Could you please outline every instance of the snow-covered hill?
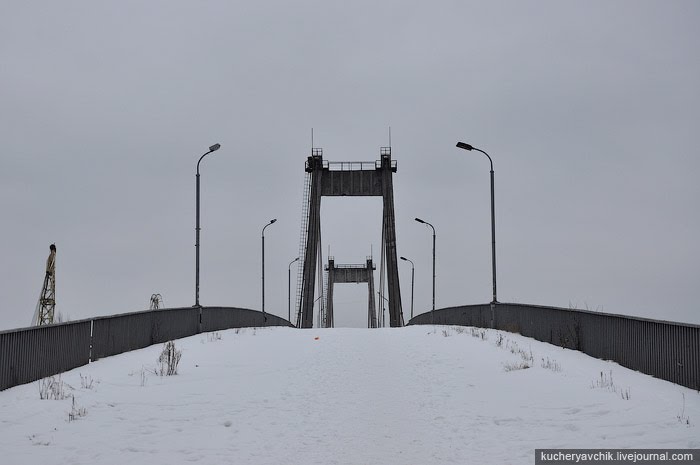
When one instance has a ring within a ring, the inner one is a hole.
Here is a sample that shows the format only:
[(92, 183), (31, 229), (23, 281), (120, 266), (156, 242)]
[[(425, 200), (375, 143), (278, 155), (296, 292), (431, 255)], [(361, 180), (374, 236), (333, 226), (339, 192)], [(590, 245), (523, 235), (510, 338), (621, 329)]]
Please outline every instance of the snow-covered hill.
[(39, 381), (0, 392), (0, 462), (7, 464), (113, 464), (144, 465), (193, 463), (210, 464), (339, 464), (534, 463), (534, 448), (624, 448), (700, 448), (700, 393), (629, 370), (612, 363), (508, 333), (472, 328), (422, 326), (397, 329), (349, 329), (297, 330), (289, 328), (245, 329), (198, 335), (175, 342), (182, 353), (178, 376), (160, 377), (153, 373), (162, 345), (108, 358), (61, 375), (65, 400), (41, 400)]

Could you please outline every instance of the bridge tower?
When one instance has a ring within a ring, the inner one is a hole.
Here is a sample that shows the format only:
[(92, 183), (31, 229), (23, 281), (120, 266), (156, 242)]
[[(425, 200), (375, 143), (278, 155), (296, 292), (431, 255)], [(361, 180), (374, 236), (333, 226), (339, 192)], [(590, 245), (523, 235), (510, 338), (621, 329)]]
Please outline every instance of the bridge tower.
[(329, 257), (327, 266), (325, 268), (328, 275), (325, 312), (326, 314), (326, 327), (334, 327), (333, 296), (334, 284), (341, 283), (368, 283), (368, 328), (377, 328), (377, 318), (374, 294), (374, 275), (373, 271), (376, 269), (371, 257), (367, 259), (365, 264), (350, 264), (336, 265), (333, 257)]
[(380, 152), (380, 160), (373, 162), (324, 162), (321, 149), (312, 149), (312, 154), (306, 161), (307, 184), (304, 196), (301, 257), (299, 267), (301, 272), (297, 292), (297, 327), (308, 328), (313, 327), (313, 313), (315, 286), (315, 276), (320, 258), (320, 215), (321, 197), (326, 196), (381, 196), (383, 200), (382, 237), (382, 260), (386, 267), (390, 322), (390, 327), (398, 327), (404, 324), (401, 302), (396, 245), (396, 235), (392, 176), (397, 170), (397, 163), (391, 159), (391, 147), (381, 147)]

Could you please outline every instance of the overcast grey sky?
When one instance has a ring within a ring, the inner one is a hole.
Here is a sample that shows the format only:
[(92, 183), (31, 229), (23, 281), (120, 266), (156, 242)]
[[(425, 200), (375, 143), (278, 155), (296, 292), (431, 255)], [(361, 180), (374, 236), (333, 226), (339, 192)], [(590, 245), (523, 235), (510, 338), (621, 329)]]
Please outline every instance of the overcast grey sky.
[[(416, 262), (415, 312), (428, 311), (431, 300), (431, 231), (412, 220), (420, 216), (437, 228), (437, 307), (490, 301), (491, 290), (488, 160), (479, 153), (457, 150), (454, 144), (461, 139), (490, 152), (495, 168), (499, 300), (581, 308), (699, 324), (700, 229), (698, 131), (700, 127), (700, 3), (693, 1), (319, 2), (139, 1), (0, 1), (0, 256), (0, 329), (28, 326), (35, 308), (51, 241), (57, 244), (57, 310), (73, 319), (146, 309), (151, 293), (161, 293), (168, 307), (194, 304), (195, 164), (211, 143), (223, 147), (202, 162), (201, 304), (260, 308), (260, 230), (271, 217), (279, 220), (266, 230), (266, 310), (287, 316), (287, 264), (298, 254), (304, 163), (311, 150), (311, 127), (327, 161), (374, 161), (392, 129), (398, 253)], [(362, 263), (372, 247), (378, 262), (381, 233), (381, 198), (324, 198), (321, 206), (324, 261), (329, 247), (337, 262)], [(366, 322), (366, 285), (345, 285), (336, 287), (336, 325), (363, 326)], [(410, 311), (410, 265), (400, 262), (404, 314)]]

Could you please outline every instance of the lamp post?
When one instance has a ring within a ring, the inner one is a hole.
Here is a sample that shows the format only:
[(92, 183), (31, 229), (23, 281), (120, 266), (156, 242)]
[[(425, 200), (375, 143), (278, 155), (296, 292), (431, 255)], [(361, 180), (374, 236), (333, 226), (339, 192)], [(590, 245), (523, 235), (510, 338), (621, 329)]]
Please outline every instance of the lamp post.
[(220, 149), (220, 144), (217, 143), (209, 147), (209, 151), (203, 154), (198, 160), (196, 170), (196, 241), (195, 245), (196, 249), (195, 281), (196, 279), (195, 288), (195, 307), (199, 307), (199, 272), (200, 250), (200, 178), (199, 167), (202, 160), (206, 155)]
[(414, 295), (414, 273), (415, 269), (414, 268), (414, 264), (411, 260), (401, 256), (400, 259), (406, 261), (410, 262), (412, 267), (411, 296), (411, 320), (413, 317)]
[(432, 269), (433, 273), (432, 284), (432, 301), (431, 320), (431, 324), (434, 324), (435, 299), (435, 272), (436, 250), (436, 234), (435, 229), (433, 225), (419, 218), (415, 218), (415, 222), (416, 221), (420, 223), (425, 224), (431, 227), (433, 232), (433, 256)]
[(273, 219), (262, 228), (261, 236), (262, 242), (262, 261), (261, 259), (262, 265), (262, 311), (264, 320), (266, 323), (267, 319), (265, 313), (265, 270), (264, 263), (265, 265), (264, 243), (265, 245), (264, 237), (264, 233), (266, 228), (277, 221), (277, 219)]
[[(385, 308), (384, 303), (383, 301), (379, 302), (382, 304), (382, 318), (381, 316), (382, 327), (385, 327)], [(380, 297), (388, 303), (389, 303), (389, 299), (382, 295), (381, 292), (377, 291)]]
[(469, 144), (462, 142), (457, 142), (456, 147), (469, 151), (475, 150), (484, 154), (489, 160), (491, 168), (490, 171), (491, 209), (492, 251), (492, 289), (493, 293), (492, 298), (492, 304), (496, 304), (497, 302), (496, 264), (495, 220), (494, 180), (494, 176), (493, 163), (491, 157), (484, 151)]
[(297, 257), (289, 263), (288, 268), (288, 321), (292, 322), (291, 321), (291, 266), (294, 262), (298, 261), (300, 257)]

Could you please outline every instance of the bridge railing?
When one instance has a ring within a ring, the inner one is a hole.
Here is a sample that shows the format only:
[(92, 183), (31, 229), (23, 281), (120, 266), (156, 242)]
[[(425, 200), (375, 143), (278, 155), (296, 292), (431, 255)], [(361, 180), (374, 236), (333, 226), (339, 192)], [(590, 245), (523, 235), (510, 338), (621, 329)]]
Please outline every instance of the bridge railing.
[(369, 161), (337, 162), (330, 162), (324, 161), (323, 167), (328, 169), (331, 171), (356, 171), (371, 170), (375, 170), (375, 162)]
[[(499, 303), (494, 306), (493, 316), (490, 304), (468, 305), (434, 310), (434, 324), (473, 326), (495, 329), (512, 332), (563, 347), (580, 351), (596, 358), (614, 361), (625, 367), (700, 391), (700, 325), (679, 323), (588, 311), (531, 305)], [(409, 324), (431, 324), (431, 311), (412, 318)]]
[(233, 328), (271, 326), (293, 326), (289, 321), (272, 314), (265, 315), (255, 310), (227, 307), (187, 307), (136, 312), (44, 326), (0, 331), (0, 390), (34, 381), (82, 366), (101, 358), (200, 333)]

